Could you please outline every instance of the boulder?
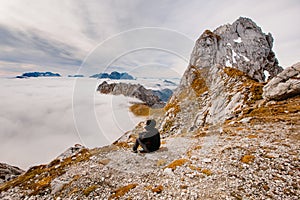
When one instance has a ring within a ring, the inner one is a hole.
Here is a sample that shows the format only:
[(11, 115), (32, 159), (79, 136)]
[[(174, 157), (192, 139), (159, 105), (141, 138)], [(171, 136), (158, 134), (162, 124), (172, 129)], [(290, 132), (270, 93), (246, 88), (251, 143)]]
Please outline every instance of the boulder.
[(263, 91), (263, 97), (268, 100), (283, 100), (300, 94), (300, 62), (297, 63), (287, 68), (272, 79), (270, 80), (268, 84), (264, 86)]

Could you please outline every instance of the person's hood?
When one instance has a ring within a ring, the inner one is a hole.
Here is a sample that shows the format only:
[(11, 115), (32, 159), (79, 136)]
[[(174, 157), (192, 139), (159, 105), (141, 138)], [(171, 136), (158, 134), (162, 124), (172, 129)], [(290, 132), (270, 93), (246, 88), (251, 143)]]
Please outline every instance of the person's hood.
[(145, 126), (145, 129), (148, 130), (155, 128), (156, 124), (156, 122), (153, 118), (150, 123), (150, 124)]

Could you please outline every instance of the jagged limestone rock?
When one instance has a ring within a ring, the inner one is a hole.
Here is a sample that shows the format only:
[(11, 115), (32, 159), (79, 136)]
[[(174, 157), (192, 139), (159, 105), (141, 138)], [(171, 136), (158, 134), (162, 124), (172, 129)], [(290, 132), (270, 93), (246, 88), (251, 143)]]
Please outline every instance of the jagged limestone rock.
[(192, 52), (189, 65), (182, 78), (179, 86), (168, 103), (165, 108), (166, 114), (162, 121), (161, 128), (161, 132), (179, 133), (193, 131), (208, 124), (213, 125), (221, 124), (227, 119), (234, 117), (246, 107), (261, 99), (263, 83), (266, 79), (265, 74), (267, 71), (271, 78), (275, 76), (283, 70), (278, 64), (278, 62), (272, 49), (273, 41), (271, 34), (265, 34), (251, 19), (245, 18), (240, 18), (231, 25), (229, 24), (221, 26), (214, 31), (206, 30), (198, 39)]
[(268, 100), (283, 100), (300, 94), (300, 62), (297, 63), (287, 68), (272, 79), (270, 81), (263, 89), (263, 97)]
[(10, 180), (18, 176), (24, 172), (23, 170), (17, 167), (2, 163), (0, 163), (0, 184)]
[(208, 30), (205, 31), (196, 42), (195, 46), (191, 55), (190, 66), (194, 66), (199, 68), (210, 67), (216, 64), (233, 67), (238, 69), (246, 73), (252, 78), (261, 82), (265, 81), (264, 71), (268, 71), (271, 78), (283, 70), (282, 68), (278, 66), (278, 62), (272, 49), (273, 45), (273, 39), (270, 33), (266, 35), (253, 21), (247, 18), (243, 18), (241, 17), (231, 25), (225, 25), (221, 26), (212, 32)]
[(121, 83), (112, 83), (110, 84), (105, 81), (98, 86), (97, 92), (98, 91), (104, 94), (122, 95), (130, 97), (134, 97), (139, 99), (146, 103), (148, 106), (153, 107), (163, 107), (165, 104), (160, 100), (158, 96), (154, 95), (152, 90), (146, 88), (139, 84)]

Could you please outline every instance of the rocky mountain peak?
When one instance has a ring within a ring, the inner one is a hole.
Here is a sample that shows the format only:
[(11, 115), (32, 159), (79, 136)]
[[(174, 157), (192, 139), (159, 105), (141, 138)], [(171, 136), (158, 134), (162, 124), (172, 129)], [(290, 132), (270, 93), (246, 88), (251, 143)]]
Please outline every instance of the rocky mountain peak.
[(209, 124), (211, 125), (222, 124), (225, 120), (233, 117), (237, 115), (247, 106), (251, 106), (258, 100), (262, 99), (263, 83), (268, 78), (272, 78), (283, 70), (279, 65), (274, 52), (272, 51), (273, 41), (272, 35), (263, 33), (261, 28), (254, 22), (250, 19), (241, 17), (232, 24), (222, 25), (213, 31), (205, 30), (196, 42), (192, 52), (189, 64), (182, 78), (180, 85), (165, 108), (166, 114), (162, 121), (161, 129), (163, 132), (174, 131), (179, 133), (196, 130)]
[(275, 54), (272, 50), (273, 44), (273, 39), (272, 35), (263, 33), (260, 27), (256, 25), (257, 24), (250, 19), (241, 17), (233, 23), (221, 26), (212, 32), (213, 31), (205, 30), (196, 42), (195, 46), (191, 55), (190, 62), (190, 66), (194, 66), (199, 68), (210, 67), (217, 64), (224, 66), (233, 67), (242, 71), (249, 75), (252, 78), (262, 82), (266, 80), (265, 73), (269, 74), (271, 78), (283, 70), (278, 64)]

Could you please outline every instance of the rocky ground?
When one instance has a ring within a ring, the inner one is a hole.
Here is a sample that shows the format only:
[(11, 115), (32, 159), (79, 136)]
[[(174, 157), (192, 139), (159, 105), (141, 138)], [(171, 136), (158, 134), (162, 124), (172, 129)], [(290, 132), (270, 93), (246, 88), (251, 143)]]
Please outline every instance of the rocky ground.
[(130, 147), (131, 143), (120, 142), (107, 147), (93, 149), (77, 148), (78, 152), (72, 153), (70, 157), (60, 156), (62, 160), (55, 160), (47, 166), (36, 167), (14, 180), (0, 186), (0, 199), (299, 199), (300, 193), (300, 162), (299, 158), (300, 148), (300, 115), (299, 111), (300, 103), (300, 96), (285, 101), (264, 103), (247, 112), (240, 118), (229, 120), (221, 126), (199, 128), (198, 134), (189, 135), (189, 133), (164, 138), (160, 150), (151, 154), (132, 153)]

